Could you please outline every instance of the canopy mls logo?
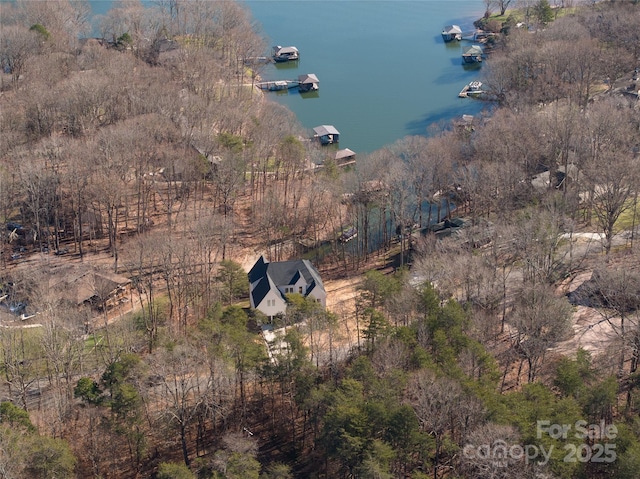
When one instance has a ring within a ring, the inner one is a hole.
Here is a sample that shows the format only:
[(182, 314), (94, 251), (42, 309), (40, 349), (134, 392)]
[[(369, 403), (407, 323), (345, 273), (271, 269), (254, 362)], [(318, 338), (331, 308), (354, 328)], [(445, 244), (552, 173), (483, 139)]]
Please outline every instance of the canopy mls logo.
[(465, 445), (462, 452), (465, 459), (478, 463), (490, 464), (495, 467), (508, 467), (523, 461), (528, 465), (534, 463), (541, 465), (547, 465), (553, 451), (553, 446), (546, 448), (542, 445), (536, 445), (530, 444), (526, 445), (514, 444), (509, 445), (505, 440), (498, 439), (489, 444), (476, 445), (470, 444)]
[[(618, 428), (612, 424), (606, 424), (604, 420), (597, 424), (591, 424), (581, 419), (572, 424), (553, 424), (547, 420), (537, 420), (536, 435), (537, 439), (548, 438), (559, 441), (582, 440), (582, 443), (568, 442), (562, 446), (563, 453), (562, 462), (603, 463), (613, 463), (616, 459), (616, 444), (612, 441), (618, 437)], [(501, 439), (496, 439), (491, 443), (477, 445), (473, 444), (465, 445), (462, 452), (465, 459), (479, 463), (490, 464), (494, 467), (505, 467), (523, 462), (528, 465), (534, 463), (541, 466), (548, 464), (557, 445), (553, 444), (509, 444)]]

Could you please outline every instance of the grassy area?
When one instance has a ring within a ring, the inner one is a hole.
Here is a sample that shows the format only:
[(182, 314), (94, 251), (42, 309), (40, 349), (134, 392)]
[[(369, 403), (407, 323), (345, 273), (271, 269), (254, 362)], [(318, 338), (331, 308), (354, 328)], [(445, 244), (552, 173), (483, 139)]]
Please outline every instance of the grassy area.
[[(490, 15), (487, 21), (499, 22), (501, 24), (505, 23), (511, 17), (516, 23), (525, 22), (527, 17), (526, 14), (526, 10), (520, 9), (508, 9), (504, 15), (496, 14)], [(575, 14), (579, 7), (571, 7), (569, 8), (554, 8), (553, 10), (555, 15), (554, 19), (560, 18), (567, 15)], [(533, 20), (535, 18), (532, 7), (529, 12), (529, 21)]]
[(516, 23), (524, 21), (525, 16), (523, 11), (518, 9), (519, 10), (507, 10), (504, 15), (495, 14), (490, 16), (487, 21), (492, 21), (502, 23), (506, 22), (509, 17), (512, 17)]
[(101, 344), (104, 338), (101, 334), (91, 334), (84, 342), (84, 347), (85, 353), (91, 351), (96, 347)]
[(614, 230), (616, 233), (627, 230), (631, 230), (634, 226), (637, 227), (640, 222), (640, 202), (637, 198), (634, 206), (634, 199), (630, 199), (627, 203), (627, 208), (620, 216), (616, 222), (614, 226)]
[(250, 309), (250, 303), (249, 299), (242, 299), (244, 300), (237, 301), (232, 305), (237, 306), (245, 310)]

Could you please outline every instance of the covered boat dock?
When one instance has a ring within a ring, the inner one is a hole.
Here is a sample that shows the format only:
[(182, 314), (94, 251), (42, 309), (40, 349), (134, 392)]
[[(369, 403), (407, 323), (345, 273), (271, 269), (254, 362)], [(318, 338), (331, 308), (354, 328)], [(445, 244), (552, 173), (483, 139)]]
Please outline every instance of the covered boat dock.
[(332, 125), (322, 125), (312, 128), (315, 134), (314, 138), (318, 139), (322, 145), (327, 145), (331, 144), (338, 143), (340, 134), (338, 130)]
[(273, 57), (274, 61), (279, 62), (283, 62), (299, 60), (299, 51), (295, 46), (291, 46), (283, 47), (279, 45), (273, 47)]
[(457, 25), (449, 25), (445, 26), (441, 34), (444, 41), (449, 42), (455, 40), (462, 40), (462, 32), (461, 28)]
[(478, 45), (471, 45), (463, 50), (462, 56), (464, 63), (477, 63), (482, 61), (482, 57), (483, 53), (482, 47)]
[(307, 74), (299, 75), (298, 78), (299, 90), (302, 92), (315, 91), (319, 89), (319, 79), (315, 74), (311, 73)]

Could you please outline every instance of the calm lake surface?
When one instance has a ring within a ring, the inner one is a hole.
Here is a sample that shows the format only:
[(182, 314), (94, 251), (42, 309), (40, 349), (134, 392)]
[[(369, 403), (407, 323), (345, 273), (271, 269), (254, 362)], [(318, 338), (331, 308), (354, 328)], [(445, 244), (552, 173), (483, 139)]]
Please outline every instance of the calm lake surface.
[[(445, 44), (439, 34), (445, 25), (458, 24), (465, 32), (473, 29), (472, 22), (483, 15), (484, 0), (380, 0), (249, 0), (245, 3), (260, 26), (270, 45), (295, 46), (300, 50), (300, 60), (296, 63), (269, 65), (260, 73), (264, 80), (281, 80), (296, 79), (299, 74), (315, 73), (320, 81), (318, 94), (302, 95), (295, 90), (282, 93), (266, 92), (270, 98), (285, 105), (294, 112), (304, 127), (309, 129), (322, 124), (334, 125), (340, 132), (340, 148), (349, 148), (359, 153), (372, 152), (407, 135), (424, 135), (432, 123), (447, 122), (464, 114), (477, 114), (485, 105), (478, 100), (457, 98), (459, 91), (469, 82), (479, 77), (480, 68), (463, 66), (461, 58), (462, 48), (471, 43), (464, 41)], [(111, 7), (111, 0), (90, 1), (95, 14), (105, 13)]]
[(440, 34), (446, 24), (459, 24), (464, 32), (473, 30), (473, 21), (481, 17), (484, 10), (483, 0), (391, 0), (376, 1), (364, 0), (328, 1), (308, 0), (298, 1), (254, 0), (246, 2), (272, 45), (295, 46), (300, 50), (300, 60), (292, 64), (276, 64), (268, 67), (262, 75), (267, 80), (296, 79), (298, 74), (315, 73), (320, 81), (317, 97), (302, 96), (295, 89), (285, 93), (268, 92), (269, 97), (288, 106), (307, 129), (326, 124), (334, 125), (340, 132), (340, 148), (349, 148), (359, 153), (372, 152), (405, 136), (427, 134), (427, 127), (435, 122), (448, 121), (463, 114), (477, 114), (485, 106), (478, 100), (457, 98), (464, 85), (480, 76), (478, 67), (463, 67), (461, 58), (462, 48), (471, 43), (464, 41), (444, 44)]

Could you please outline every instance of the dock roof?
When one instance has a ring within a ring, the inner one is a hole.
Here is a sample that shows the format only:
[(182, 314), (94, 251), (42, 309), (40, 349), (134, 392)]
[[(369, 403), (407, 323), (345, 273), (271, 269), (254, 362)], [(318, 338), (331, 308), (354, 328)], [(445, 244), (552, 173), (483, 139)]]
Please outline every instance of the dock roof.
[(473, 55), (471, 56), (481, 55), (483, 52), (482, 48), (478, 45), (471, 45), (473, 46), (466, 47), (463, 51), (463, 55)]
[(462, 32), (461, 28), (457, 25), (448, 25), (444, 27), (443, 32), (443, 33), (450, 34), (461, 34)]
[(319, 83), (319, 80), (315, 74), (312, 73), (308, 74), (298, 75), (298, 80), (300, 84)]
[(283, 47), (279, 45), (275, 47), (274, 48), (274, 53), (278, 55), (296, 53), (298, 53), (298, 49), (294, 46), (291, 46)]
[(319, 136), (332, 135), (339, 135), (339, 131), (332, 125), (321, 125), (314, 128), (313, 127), (313, 131)]

